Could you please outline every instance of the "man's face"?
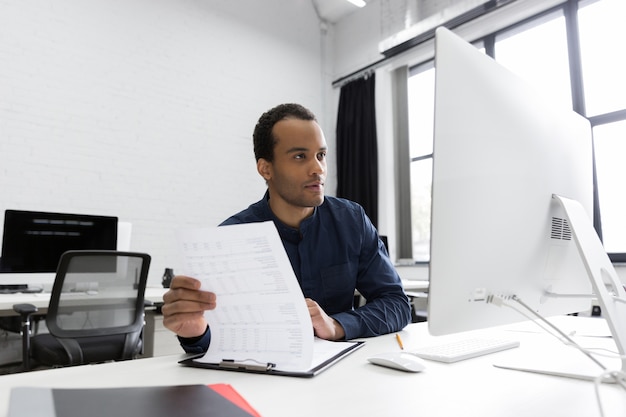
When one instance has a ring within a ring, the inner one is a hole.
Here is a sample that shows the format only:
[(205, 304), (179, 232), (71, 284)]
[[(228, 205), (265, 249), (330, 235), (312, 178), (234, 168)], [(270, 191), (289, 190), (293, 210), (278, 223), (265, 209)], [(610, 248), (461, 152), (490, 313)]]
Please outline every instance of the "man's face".
[(290, 118), (280, 121), (273, 126), (273, 134), (277, 141), (274, 150), (274, 160), (270, 163), (266, 163), (266, 173), (262, 173), (268, 184), (272, 200), (277, 198), (282, 201), (272, 201), (273, 208), (277, 202), (284, 208), (310, 208), (321, 205), (324, 200), (324, 183), (327, 171), (326, 160), (327, 147), (323, 133), (317, 122)]

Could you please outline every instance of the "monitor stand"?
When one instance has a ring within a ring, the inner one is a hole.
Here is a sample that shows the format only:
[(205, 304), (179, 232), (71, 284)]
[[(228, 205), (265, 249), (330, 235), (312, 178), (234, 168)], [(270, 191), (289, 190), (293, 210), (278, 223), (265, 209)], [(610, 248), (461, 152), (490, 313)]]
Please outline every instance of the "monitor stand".
[(626, 372), (626, 332), (626, 292), (588, 216), (580, 203), (554, 194), (553, 198), (560, 202), (566, 212), (575, 241), (591, 282), (593, 290), (611, 332), (619, 354), (622, 355), (622, 372)]
[[(621, 376), (606, 377), (602, 382), (618, 383), (626, 387), (626, 335), (626, 291), (615, 270), (584, 208), (579, 202), (557, 195), (551, 196), (560, 203), (564, 210), (577, 247), (591, 283), (593, 291), (592, 298), (596, 299), (607, 323), (618, 352), (621, 356)], [(590, 366), (590, 371), (580, 371), (581, 367), (587, 369), (585, 365), (571, 369), (567, 366), (557, 370), (558, 366), (546, 366), (540, 363), (532, 366), (516, 364), (493, 364), (498, 367), (515, 370), (589, 380), (594, 380), (603, 372), (597, 365), (605, 367), (594, 358), (596, 365)], [(549, 293), (549, 297), (567, 297), (572, 295)], [(620, 371), (619, 369), (608, 369), (608, 371)]]

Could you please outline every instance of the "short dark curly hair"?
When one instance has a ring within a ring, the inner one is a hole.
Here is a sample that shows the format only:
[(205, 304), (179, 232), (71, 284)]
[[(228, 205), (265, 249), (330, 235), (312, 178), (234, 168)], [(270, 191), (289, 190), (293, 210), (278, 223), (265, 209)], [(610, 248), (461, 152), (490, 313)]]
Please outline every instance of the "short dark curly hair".
[(279, 121), (288, 118), (293, 118), (303, 120), (308, 120), (317, 122), (315, 115), (309, 110), (301, 105), (293, 103), (280, 104), (261, 115), (255, 127), (253, 134), (254, 154), (257, 161), (262, 158), (272, 163), (274, 156), (274, 147), (276, 140), (272, 132), (275, 124)]

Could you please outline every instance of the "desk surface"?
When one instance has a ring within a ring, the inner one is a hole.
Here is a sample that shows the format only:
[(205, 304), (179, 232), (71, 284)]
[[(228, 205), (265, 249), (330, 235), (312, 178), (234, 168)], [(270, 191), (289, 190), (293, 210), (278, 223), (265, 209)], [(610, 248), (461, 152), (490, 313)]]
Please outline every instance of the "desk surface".
[(406, 292), (407, 291), (427, 291), (429, 288), (429, 281), (427, 280), (420, 280), (402, 279), (402, 284)]
[[(50, 292), (44, 292), (40, 293), (27, 293), (5, 294), (0, 294), (0, 316), (17, 315), (13, 310), (13, 304), (24, 303), (29, 303), (38, 307), (41, 314), (45, 313), (47, 309), (50, 297)], [(167, 289), (160, 287), (146, 287), (145, 299), (156, 303), (163, 301), (162, 298)], [(428, 281), (420, 280), (407, 280), (403, 279), (402, 282), (406, 291), (426, 291), (428, 288)]]
[[(365, 346), (321, 374), (311, 379), (189, 368), (176, 364), (183, 355), (168, 356), (97, 365), (92, 365), (19, 374), (0, 376), (0, 417), (6, 416), (10, 389), (17, 386), (68, 387), (112, 387), (158, 385), (228, 383), (241, 393), (260, 414), (266, 417), (321, 416), (406, 416), (410, 415), (499, 417), (504, 416), (599, 416), (593, 382), (500, 369), (491, 365), (496, 361), (533, 351), (533, 347), (559, 344), (552, 337), (542, 333), (514, 332), (522, 344), (519, 348), (452, 364), (445, 364), (427, 361), (425, 372), (412, 374), (368, 364), (367, 357), (372, 354), (400, 349), (393, 334), (365, 340)], [(615, 385), (605, 384), (599, 389), (606, 417), (626, 416), (626, 392)], [(410, 325), (400, 333), (407, 349), (442, 339), (429, 336), (425, 322)]]
[[(51, 294), (48, 292), (43, 292), (39, 293), (27, 293), (5, 294), (0, 294), (0, 316), (17, 315), (13, 310), (13, 305), (20, 303), (27, 303), (35, 305), (39, 309), (39, 313), (44, 314), (47, 310)], [(160, 287), (147, 287), (145, 293), (145, 299), (155, 303), (162, 302), (162, 296), (168, 290)]]

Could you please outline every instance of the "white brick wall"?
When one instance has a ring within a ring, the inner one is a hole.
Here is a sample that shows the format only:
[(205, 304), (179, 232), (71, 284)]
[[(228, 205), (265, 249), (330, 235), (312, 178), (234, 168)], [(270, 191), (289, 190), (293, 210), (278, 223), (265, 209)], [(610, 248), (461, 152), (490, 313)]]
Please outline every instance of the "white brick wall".
[(256, 172), (250, 136), (258, 115), (279, 102), (297, 101), (323, 116), (323, 82), (321, 37), (315, 13), (309, 0), (23, 0), (0, 0), (0, 223), (5, 208), (112, 215), (132, 224), (131, 249), (153, 255), (149, 284), (158, 286), (164, 267), (178, 267), (175, 231), (183, 227), (213, 225), (260, 198), (266, 187)]

